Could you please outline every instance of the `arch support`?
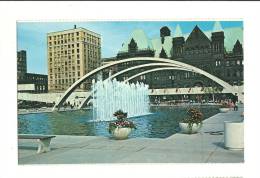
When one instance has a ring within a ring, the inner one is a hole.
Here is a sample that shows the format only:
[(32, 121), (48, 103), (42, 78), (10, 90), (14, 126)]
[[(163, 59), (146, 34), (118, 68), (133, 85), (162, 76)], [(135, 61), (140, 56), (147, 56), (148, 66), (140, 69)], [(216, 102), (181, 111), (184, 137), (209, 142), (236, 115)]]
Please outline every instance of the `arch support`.
[[(132, 61), (146, 61), (159, 62), (168, 64), (172, 64), (168, 66), (171, 66), (178, 67), (179, 69), (183, 69), (192, 71), (198, 73), (207, 77), (216, 82), (225, 88), (230, 92), (233, 94), (237, 94), (238, 98), (242, 101), (243, 101), (243, 94), (241, 93), (232, 86), (226, 82), (211, 74), (198, 68), (191, 65), (174, 60), (158, 58), (150, 57), (138, 57), (136, 58), (130, 58), (113, 62), (109, 64), (100, 67), (88, 73), (69, 87), (65, 92), (63, 96), (56, 102), (53, 108), (53, 110), (59, 108), (62, 104), (78, 86), (82, 84), (83, 82), (99, 72), (112, 66)], [(151, 65), (152, 63), (148, 64)]]

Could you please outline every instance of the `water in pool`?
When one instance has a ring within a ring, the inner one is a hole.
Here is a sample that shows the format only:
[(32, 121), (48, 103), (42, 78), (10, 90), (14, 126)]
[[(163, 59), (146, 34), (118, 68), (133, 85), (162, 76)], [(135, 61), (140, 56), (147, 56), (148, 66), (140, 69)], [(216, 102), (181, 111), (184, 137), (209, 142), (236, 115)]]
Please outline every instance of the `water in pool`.
[[(66, 135), (76, 135), (99, 136), (111, 136), (108, 132), (108, 126), (109, 122), (104, 121), (96, 122), (91, 122), (93, 114), (91, 110), (80, 110), (78, 111), (72, 111), (60, 112), (46, 113), (28, 114), (18, 115), (18, 133), (29, 134), (43, 134)], [(166, 138), (179, 131), (178, 124), (182, 118), (186, 117), (186, 113), (187, 107), (161, 107), (158, 106), (150, 108), (151, 115), (143, 116), (129, 119), (136, 123), (137, 129), (133, 131), (129, 137), (136, 137), (159, 138)], [(218, 112), (218, 107), (214, 106), (200, 106), (199, 108), (203, 113), (205, 119), (214, 115)]]

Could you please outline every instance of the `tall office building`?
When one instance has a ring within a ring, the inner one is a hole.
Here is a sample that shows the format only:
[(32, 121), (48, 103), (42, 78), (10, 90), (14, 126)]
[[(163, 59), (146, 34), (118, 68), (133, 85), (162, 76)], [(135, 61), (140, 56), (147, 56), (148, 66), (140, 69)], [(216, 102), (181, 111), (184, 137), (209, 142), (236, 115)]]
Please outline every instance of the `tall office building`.
[[(74, 25), (74, 29), (64, 30), (65, 31), (52, 32), (47, 34), (48, 60), (48, 86), (49, 91), (63, 91), (70, 87), (73, 83), (89, 72), (100, 66), (101, 62), (101, 35), (83, 28), (77, 28)], [(87, 82), (80, 86), (80, 89), (85, 89), (91, 85), (91, 81), (87, 81)]]
[(25, 77), (26, 72), (27, 74), (27, 66), (26, 51), (24, 50), (20, 50), (22, 51), (18, 51), (17, 54), (17, 77), (18, 81), (21, 80), (23, 80)]

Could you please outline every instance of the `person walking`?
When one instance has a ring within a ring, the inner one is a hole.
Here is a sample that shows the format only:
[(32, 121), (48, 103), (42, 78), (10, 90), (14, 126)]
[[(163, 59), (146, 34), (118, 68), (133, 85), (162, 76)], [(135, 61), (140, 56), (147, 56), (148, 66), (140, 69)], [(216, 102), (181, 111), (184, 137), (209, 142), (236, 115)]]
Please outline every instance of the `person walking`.
[(237, 100), (234, 104), (234, 111), (238, 111), (238, 103)]

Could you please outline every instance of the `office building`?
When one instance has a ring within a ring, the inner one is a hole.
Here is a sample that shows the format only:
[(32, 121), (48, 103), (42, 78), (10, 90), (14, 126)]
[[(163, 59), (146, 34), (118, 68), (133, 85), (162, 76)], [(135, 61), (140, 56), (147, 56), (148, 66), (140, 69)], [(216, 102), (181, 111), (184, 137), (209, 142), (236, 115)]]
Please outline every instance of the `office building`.
[[(75, 25), (74, 28), (62, 31), (52, 32), (47, 34), (47, 40), (48, 62), (48, 81), (49, 91), (63, 91), (70, 87), (73, 83), (82, 77), (89, 72), (95, 69), (101, 65), (101, 36), (98, 34), (89, 30), (82, 28), (77, 28)], [(91, 81), (89, 80), (82, 84), (79, 89), (84, 90), (90, 87)]]

